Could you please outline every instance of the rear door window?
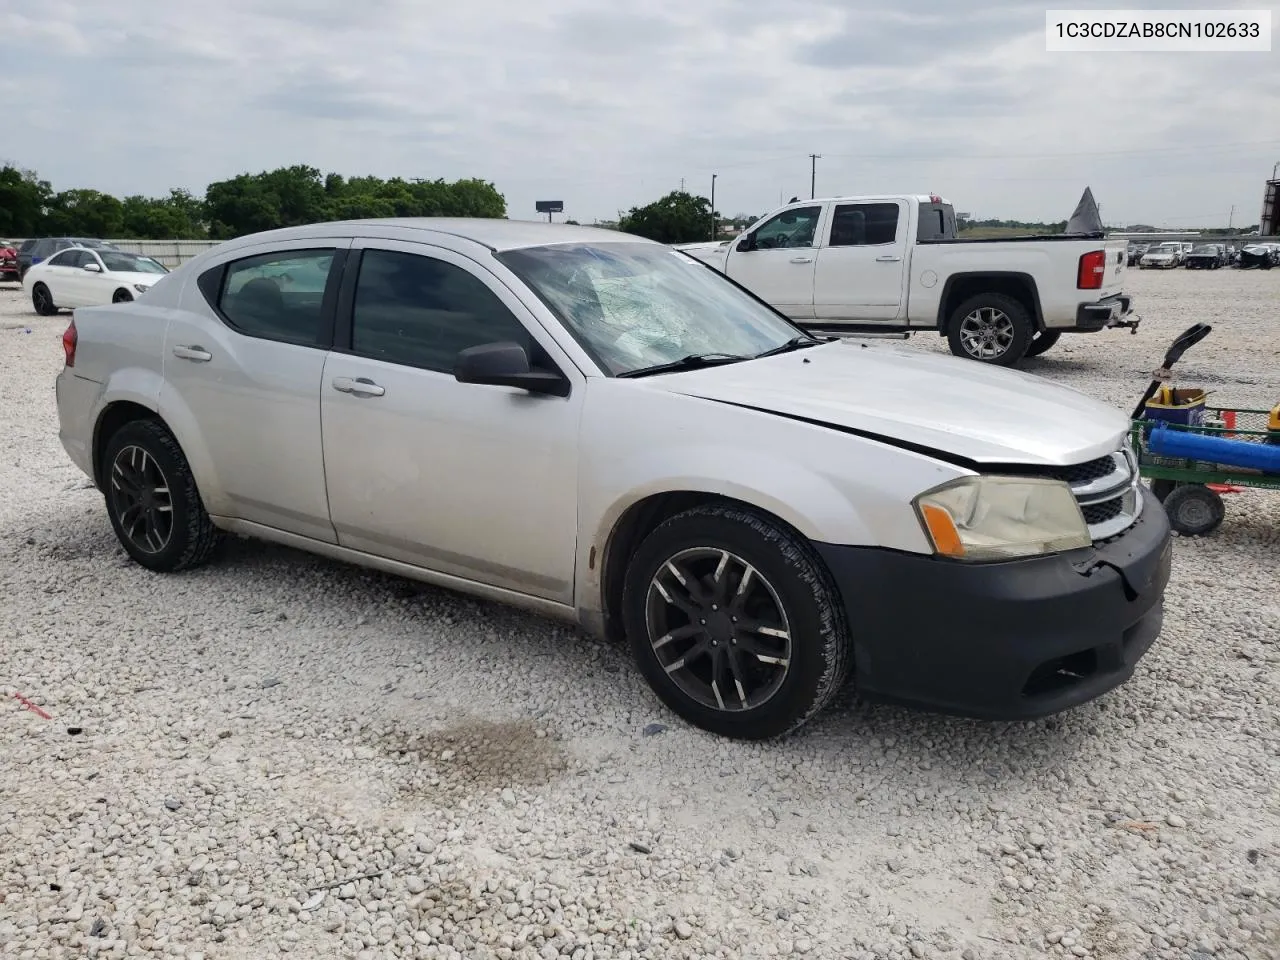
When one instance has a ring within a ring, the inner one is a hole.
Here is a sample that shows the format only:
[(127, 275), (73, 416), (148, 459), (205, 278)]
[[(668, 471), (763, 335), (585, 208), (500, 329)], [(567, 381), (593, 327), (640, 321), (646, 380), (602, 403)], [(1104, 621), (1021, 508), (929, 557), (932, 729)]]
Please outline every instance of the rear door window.
[(217, 297), (216, 309), (231, 326), (246, 335), (306, 345), (318, 345), (322, 336), (324, 296), (336, 251), (332, 248), (321, 249), (277, 251), (227, 263)]

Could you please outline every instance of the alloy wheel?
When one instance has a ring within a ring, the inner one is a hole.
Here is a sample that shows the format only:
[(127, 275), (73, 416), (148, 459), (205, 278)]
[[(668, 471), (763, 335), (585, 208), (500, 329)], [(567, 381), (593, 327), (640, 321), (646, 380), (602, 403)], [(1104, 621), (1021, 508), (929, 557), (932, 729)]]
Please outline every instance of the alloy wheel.
[(967, 314), (961, 322), (961, 340), (965, 350), (972, 357), (984, 360), (997, 359), (1010, 349), (1016, 334), (1013, 322), (1005, 312), (995, 307), (980, 307)]
[(757, 709), (776, 695), (786, 679), (793, 654), (788, 616), (776, 590), (755, 566), (731, 552), (713, 546), (685, 549), (666, 560), (652, 577), (646, 599), (646, 621), (649, 642), (660, 665), (683, 694), (706, 708), (729, 712)]
[(130, 445), (122, 448), (113, 460), (110, 476), (110, 494), (121, 531), (139, 551), (149, 554), (159, 554), (170, 542), (173, 532), (173, 500), (168, 481), (155, 459), (142, 446)]

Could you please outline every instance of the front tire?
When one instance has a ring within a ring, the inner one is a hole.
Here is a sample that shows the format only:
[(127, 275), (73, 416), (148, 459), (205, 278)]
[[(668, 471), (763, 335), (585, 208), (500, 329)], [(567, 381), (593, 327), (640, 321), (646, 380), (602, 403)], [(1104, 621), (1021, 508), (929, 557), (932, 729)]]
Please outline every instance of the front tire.
[(39, 316), (53, 316), (57, 314), (59, 309), (54, 302), (51, 293), (45, 284), (39, 282), (33, 287), (32, 296), (33, 307)]
[(122, 288), (114, 293), (112, 300), (115, 304), (131, 302), (134, 298), (130, 292)]
[(1025, 306), (1011, 297), (1002, 294), (988, 293), (978, 295), (965, 300), (952, 312), (948, 328), (948, 339), (951, 351), (954, 355), (998, 366), (1013, 366), (1025, 356), (1034, 333), (1030, 315)]
[(171, 433), (160, 423), (151, 419), (127, 422), (108, 441), (102, 463), (102, 479), (109, 518), (120, 543), (135, 562), (156, 572), (175, 572), (199, 566), (208, 560), (220, 542), (220, 533), (207, 514), (185, 455)]
[(828, 704), (847, 679), (851, 665), (851, 641), (839, 593), (821, 560), (805, 541), (772, 518), (749, 507), (724, 504), (695, 507), (667, 520), (647, 536), (630, 561), (623, 594), (623, 621), (638, 667), (658, 697), (687, 722), (713, 733), (743, 740), (764, 740), (795, 731)]
[(1038, 333), (1032, 340), (1027, 349), (1025, 356), (1030, 357), (1040, 356), (1057, 344), (1063, 332), (1059, 330), (1047, 330)]

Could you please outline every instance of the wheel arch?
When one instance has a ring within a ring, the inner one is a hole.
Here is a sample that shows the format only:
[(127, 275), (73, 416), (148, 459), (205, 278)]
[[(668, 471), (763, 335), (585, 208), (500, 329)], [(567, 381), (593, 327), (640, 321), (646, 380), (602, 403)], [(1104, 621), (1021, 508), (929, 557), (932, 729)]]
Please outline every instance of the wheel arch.
[(939, 303), (939, 308), (937, 320), (938, 330), (944, 335), (948, 333), (952, 314), (961, 303), (974, 296), (991, 293), (1008, 296), (1020, 302), (1030, 313), (1036, 332), (1045, 330), (1043, 312), (1035, 279), (1031, 274), (1020, 271), (982, 271), (953, 274), (946, 279)]
[[(588, 625), (612, 641), (622, 641), (621, 604), (628, 563), (643, 540), (656, 528), (670, 518), (698, 506), (717, 505), (742, 507), (763, 515), (800, 540), (814, 540), (812, 528), (808, 534), (801, 526), (810, 527), (808, 521), (780, 504), (774, 510), (759, 501), (772, 499), (740, 491), (732, 493), (709, 489), (673, 489), (643, 495), (622, 509), (599, 542), (600, 548), (592, 547), (588, 565), (595, 565), (598, 590), (594, 597), (596, 610), (581, 611)], [(788, 513), (796, 522), (783, 515)]]

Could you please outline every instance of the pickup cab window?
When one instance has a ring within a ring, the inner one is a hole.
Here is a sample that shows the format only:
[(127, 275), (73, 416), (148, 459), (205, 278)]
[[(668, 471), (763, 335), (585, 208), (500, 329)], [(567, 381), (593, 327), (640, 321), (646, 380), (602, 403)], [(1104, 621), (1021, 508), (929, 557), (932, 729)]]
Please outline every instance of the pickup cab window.
[(755, 248), (762, 249), (813, 247), (822, 207), (816, 206), (785, 210), (769, 220), (754, 232)]
[(856, 246), (890, 244), (896, 242), (900, 215), (899, 204), (892, 202), (844, 204), (835, 207), (828, 246)]

